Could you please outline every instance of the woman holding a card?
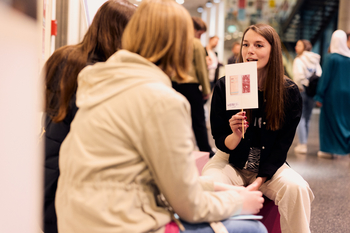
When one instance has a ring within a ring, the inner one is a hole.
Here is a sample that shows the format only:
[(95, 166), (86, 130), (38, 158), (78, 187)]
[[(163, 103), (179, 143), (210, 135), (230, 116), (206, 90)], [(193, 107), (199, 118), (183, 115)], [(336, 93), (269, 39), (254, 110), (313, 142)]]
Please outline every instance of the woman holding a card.
[[(297, 85), (291, 80), (285, 76), (282, 61), (281, 43), (278, 34), (270, 25), (258, 24), (248, 27), (243, 36), (239, 62), (257, 62), (258, 88), (258, 108), (245, 111), (237, 110), (226, 110), (226, 90), (225, 77), (219, 79), (214, 89), (211, 108), (211, 122), (212, 132), (218, 151), (203, 169), (202, 176), (208, 176), (215, 180), (229, 184), (245, 186), (251, 190), (260, 190), (267, 197), (274, 201), (278, 206), (281, 217), (281, 228), (283, 233), (290, 232), (311, 232), (309, 227), (311, 206), (314, 196), (308, 184), (301, 176), (288, 166), (286, 161), (287, 153), (292, 143), (302, 112), (302, 100)], [(246, 85), (243, 79), (241, 85)], [(243, 87), (237, 90), (244, 91)], [(242, 79), (246, 76), (242, 75)]]

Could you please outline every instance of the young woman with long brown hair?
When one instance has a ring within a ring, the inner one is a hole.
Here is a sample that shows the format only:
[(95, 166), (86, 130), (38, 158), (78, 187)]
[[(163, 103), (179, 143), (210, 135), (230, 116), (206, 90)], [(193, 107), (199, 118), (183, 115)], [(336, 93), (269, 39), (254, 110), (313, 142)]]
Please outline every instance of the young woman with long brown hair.
[[(207, 176), (217, 181), (229, 184), (246, 186), (250, 190), (259, 190), (278, 205), (281, 216), (281, 228), (283, 233), (290, 232), (310, 232), (309, 226), (311, 205), (314, 196), (307, 182), (286, 164), (287, 153), (294, 138), (295, 132), (301, 116), (302, 108), (301, 97), (297, 85), (284, 75), (284, 70), (282, 62), (281, 42), (277, 33), (270, 25), (258, 24), (247, 28), (242, 38), (239, 62), (257, 61), (259, 109), (247, 110), (247, 114), (237, 110), (226, 110), (225, 77), (219, 79), (214, 89), (211, 107), (211, 122), (212, 132), (218, 151), (213, 158), (207, 163), (202, 172), (202, 176)], [(245, 135), (242, 139), (242, 121), (245, 128)]]
[(136, 9), (134, 5), (125, 0), (109, 0), (100, 7), (96, 14), (92, 23), (80, 44), (64, 46), (55, 51), (45, 64), (45, 132), (45, 176), (44, 211), (44, 233), (57, 232), (57, 223), (54, 203), (59, 173), (58, 160), (61, 144), (70, 130), (70, 124), (73, 120), (78, 109), (76, 103), (77, 78), (80, 71), (87, 65), (105, 61), (115, 52), (121, 48), (121, 39), (123, 31), (132, 15)]

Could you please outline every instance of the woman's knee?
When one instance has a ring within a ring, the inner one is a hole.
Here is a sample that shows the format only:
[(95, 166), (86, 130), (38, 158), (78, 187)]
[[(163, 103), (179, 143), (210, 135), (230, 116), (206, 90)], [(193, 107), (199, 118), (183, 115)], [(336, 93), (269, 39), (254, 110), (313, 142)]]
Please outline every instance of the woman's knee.
[(287, 182), (284, 186), (284, 193), (288, 195), (289, 196), (294, 197), (297, 199), (300, 197), (304, 198), (308, 198), (311, 202), (314, 198), (314, 196), (312, 191), (308, 183), (304, 180), (294, 182), (292, 181)]

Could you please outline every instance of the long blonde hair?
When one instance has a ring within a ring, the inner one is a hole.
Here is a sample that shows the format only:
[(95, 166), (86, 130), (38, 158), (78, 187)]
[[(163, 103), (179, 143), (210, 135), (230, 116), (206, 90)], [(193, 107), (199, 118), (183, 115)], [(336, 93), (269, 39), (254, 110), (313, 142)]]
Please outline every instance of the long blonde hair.
[(175, 76), (181, 80), (186, 79), (188, 71), (191, 65), (193, 49), (192, 50), (194, 36), (192, 20), (187, 10), (173, 0), (144, 0), (140, 5), (130, 21), (123, 35), (122, 42), (122, 48), (140, 55), (150, 61), (156, 64), (170, 77)]

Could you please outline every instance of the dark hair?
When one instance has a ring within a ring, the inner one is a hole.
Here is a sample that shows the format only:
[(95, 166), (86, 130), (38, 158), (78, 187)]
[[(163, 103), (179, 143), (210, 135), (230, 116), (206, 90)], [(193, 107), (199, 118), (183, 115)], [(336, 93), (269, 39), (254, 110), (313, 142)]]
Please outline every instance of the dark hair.
[(207, 27), (206, 24), (201, 18), (193, 16), (192, 19), (194, 27), (194, 29), (198, 31), (202, 31), (206, 32), (207, 31)]
[(97, 56), (100, 61), (105, 61), (121, 47), (121, 40), (123, 32), (128, 22), (135, 11), (137, 7), (126, 0), (109, 0), (102, 5), (98, 10), (92, 22), (81, 43), (74, 45), (65, 46), (55, 51), (45, 64), (45, 82), (46, 86), (45, 95), (45, 112), (51, 117), (54, 122), (60, 122), (66, 117), (69, 107), (70, 102), (77, 89), (77, 78), (79, 73), (87, 64), (92, 62)]
[[(284, 68), (282, 60), (282, 52), (280, 39), (275, 29), (268, 25), (264, 24), (256, 24), (248, 27), (245, 31), (242, 38), (242, 45), (246, 33), (248, 30), (252, 30), (265, 38), (271, 46), (269, 60), (266, 66), (267, 74), (263, 84), (264, 97), (266, 100), (266, 105), (265, 110), (267, 121), (267, 128), (271, 130), (277, 130), (281, 128), (283, 122), (284, 116), (285, 83)], [(239, 62), (243, 62), (242, 51), (242, 47), (241, 47), (239, 59)]]
[(299, 40), (303, 43), (304, 47), (304, 51), (311, 51), (312, 49), (312, 45), (310, 41), (305, 39), (304, 39)]
[(349, 40), (350, 38), (350, 31), (346, 33), (347, 35), (347, 40)]

